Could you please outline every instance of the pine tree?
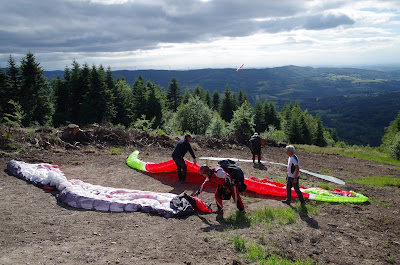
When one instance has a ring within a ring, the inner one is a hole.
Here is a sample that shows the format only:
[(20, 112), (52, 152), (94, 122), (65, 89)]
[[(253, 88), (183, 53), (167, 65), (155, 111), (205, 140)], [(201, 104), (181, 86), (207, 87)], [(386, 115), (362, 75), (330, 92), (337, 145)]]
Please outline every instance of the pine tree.
[(205, 105), (206, 103), (209, 108), (213, 107), (212, 106), (211, 101), (211, 95), (208, 89), (205, 91), (204, 99)]
[(299, 121), (300, 129), (301, 139), (300, 143), (304, 144), (308, 144), (308, 145), (312, 144), (312, 135), (308, 125), (303, 114), (302, 114)]
[(228, 123), (230, 122), (233, 116), (233, 112), (235, 109), (235, 102), (234, 97), (228, 85), (227, 84), (224, 93), (224, 98), (223, 98), (220, 111), (221, 117), (224, 120)]
[(188, 87), (186, 87), (183, 97), (182, 102), (182, 104), (186, 104), (188, 103), (191, 96), (192, 96)]
[(106, 82), (106, 75), (104, 69), (101, 65), (98, 69), (94, 64), (90, 72), (89, 90), (86, 94), (84, 99), (84, 103), (82, 107), (83, 112), (82, 115), (84, 124), (97, 123), (105, 123), (110, 121), (114, 118), (115, 112), (113, 101), (112, 92), (108, 88)]
[(148, 80), (147, 85), (147, 89), (148, 93), (147, 100), (147, 105), (146, 110), (147, 108), (146, 119), (150, 120), (154, 130), (158, 127), (161, 127), (163, 118), (162, 107), (161, 99), (157, 96), (156, 86)]
[(178, 107), (181, 103), (182, 97), (181, 92), (182, 94), (181, 89), (177, 80), (175, 77), (172, 77), (168, 87), (167, 96), (167, 103), (168, 109), (174, 112), (177, 111)]
[(300, 143), (301, 143), (301, 129), (299, 120), (297, 116), (292, 116), (291, 120), (289, 124), (288, 131), (288, 136), (289, 142), (293, 144)]
[[(82, 67), (75, 61), (73, 61), (68, 84), (70, 92), (69, 99), (70, 99), (71, 117), (71, 122), (76, 124), (85, 123), (84, 118), (85, 114), (83, 109), (86, 99), (86, 95), (89, 91), (90, 75), (90, 70), (89, 66), (85, 63)], [(63, 79), (68, 80), (66, 76)]]
[(132, 116), (130, 112), (132, 99), (133, 98), (132, 89), (130, 85), (124, 80), (126, 79), (118, 79), (115, 85), (113, 95), (114, 93), (114, 104), (116, 112), (116, 114), (113, 120), (113, 124), (121, 124), (127, 127), (128, 126), (132, 123), (131, 116)]
[(11, 114), (11, 110), (8, 105), (8, 103), (10, 99), (9, 90), (10, 92), (10, 84), (8, 75), (2, 71), (0, 70), (0, 99), (1, 97), (0, 104), (0, 121), (1, 123), (6, 114)]
[(13, 100), (18, 103), (20, 97), (21, 83), (21, 79), (20, 70), (17, 66), (15, 61), (11, 55), (10, 56), (6, 72), (9, 78), (9, 99)]
[(140, 74), (137, 79), (135, 81), (133, 85), (133, 89), (132, 90), (133, 94), (132, 107), (133, 121), (135, 121), (138, 119), (142, 117), (142, 115), (146, 115), (146, 109), (147, 105), (146, 98), (147, 91), (144, 78)]
[(24, 126), (28, 126), (34, 123), (38, 123), (43, 125), (50, 121), (52, 108), (51, 109), (50, 96), (50, 89), (43, 74), (43, 70), (42, 69), (32, 53), (28, 53), (22, 60), (20, 69), (21, 77), (21, 83), (20, 104), (25, 115), (25, 116), (22, 122)]
[(339, 140), (339, 137), (336, 129), (334, 128), (331, 133), (331, 138), (336, 142), (340, 141)]
[(197, 84), (193, 91), (192, 95), (195, 96), (197, 96), (200, 100), (204, 101), (205, 92), (203, 88), (198, 85)]
[[(55, 105), (55, 111), (53, 115), (53, 123), (56, 127), (63, 124), (71, 119), (71, 111), (69, 101), (70, 94), (69, 85), (69, 79), (63, 80), (58, 75), (52, 82), (52, 86), (54, 91)], [(69, 74), (69, 69), (67, 68), (64, 75), (68, 78)]]
[(212, 104), (211, 102), (212, 107), (211, 109), (218, 111), (220, 110), (220, 96), (219, 92), (215, 90), (212, 95)]
[(247, 102), (247, 97), (246, 93), (241, 90), (243, 89), (240, 89), (238, 93), (238, 97), (237, 102), (238, 100), (238, 106), (241, 106), (246, 100)]
[(315, 141), (314, 143), (315, 145), (323, 147), (327, 145), (326, 141), (324, 137), (324, 130), (322, 122), (318, 114), (315, 119), (317, 124), (317, 129), (315, 137)]
[(257, 100), (254, 105), (254, 115), (255, 131), (260, 133), (265, 131), (267, 128), (265, 122), (263, 107), (263, 103), (262, 105), (261, 101)]

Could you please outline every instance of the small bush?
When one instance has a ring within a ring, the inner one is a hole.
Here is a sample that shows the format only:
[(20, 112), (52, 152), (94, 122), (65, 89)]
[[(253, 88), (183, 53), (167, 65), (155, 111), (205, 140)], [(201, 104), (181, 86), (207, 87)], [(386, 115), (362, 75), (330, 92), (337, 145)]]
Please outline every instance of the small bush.
[(244, 238), (236, 236), (235, 235), (233, 239), (233, 243), (234, 249), (238, 252), (245, 252), (246, 250), (246, 243)]
[(393, 141), (392, 145), (389, 146), (389, 155), (394, 158), (398, 160), (400, 160), (400, 133), (397, 133), (394, 138)]

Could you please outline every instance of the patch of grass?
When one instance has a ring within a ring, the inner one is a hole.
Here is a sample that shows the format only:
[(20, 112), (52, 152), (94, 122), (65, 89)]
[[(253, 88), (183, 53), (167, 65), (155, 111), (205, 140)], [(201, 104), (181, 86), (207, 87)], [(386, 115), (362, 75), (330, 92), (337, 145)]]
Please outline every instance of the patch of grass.
[[(234, 237), (233, 244), (236, 250), (245, 253), (247, 261), (256, 263), (257, 264), (280, 265), (308, 265), (315, 264), (314, 261), (308, 258), (305, 260), (298, 259), (294, 262), (286, 258), (277, 255), (269, 251), (264, 247), (258, 243), (250, 242), (246, 248), (246, 242), (244, 238), (240, 237), (236, 237), (236, 241)], [(239, 250), (236, 248), (237, 244), (239, 244)]]
[(259, 262), (265, 260), (266, 256), (266, 252), (260, 244), (255, 243), (251, 242), (248, 247), (247, 250), (246, 256), (248, 261), (255, 262)]
[(400, 166), (400, 161), (390, 157), (387, 154), (380, 152), (373, 148), (369, 147), (362, 147), (358, 146), (346, 147), (343, 148), (339, 147), (321, 147), (309, 145), (296, 145), (296, 148), (299, 149), (317, 153), (326, 154), (336, 154), (344, 156), (351, 157), (368, 160), (385, 163), (393, 165)]
[(286, 184), (286, 180), (283, 178), (275, 178), (274, 181), (279, 183)]
[(391, 176), (374, 176), (370, 177), (367, 177), (354, 179), (352, 180), (348, 180), (348, 182), (360, 184), (375, 186), (379, 187), (396, 186), (400, 186), (400, 178), (395, 177)]
[(374, 203), (379, 204), (386, 207), (391, 207), (392, 205), (392, 203), (390, 202), (381, 201), (381, 200), (374, 198), (369, 198), (369, 201)]
[(333, 190), (336, 188), (332, 185), (327, 183), (320, 183), (318, 186), (323, 189), (328, 190)]
[(245, 252), (246, 250), (246, 244), (245, 239), (241, 237), (235, 236), (233, 239), (233, 244), (235, 251), (240, 252)]
[(250, 224), (250, 220), (249, 216), (246, 212), (240, 211), (236, 211), (225, 220), (226, 223), (232, 225), (248, 225)]
[(122, 152), (121, 148), (111, 147), (109, 151), (110, 151), (111, 155), (120, 155)]
[(323, 168), (318, 171), (322, 174), (330, 174), (333, 172), (329, 169), (327, 169)]
[(294, 224), (296, 221), (297, 214), (296, 213), (293, 209), (289, 207), (281, 208), (277, 208), (263, 207), (265, 208), (256, 210), (251, 214), (250, 219), (252, 223), (270, 223), (274, 221), (281, 225), (286, 224)]

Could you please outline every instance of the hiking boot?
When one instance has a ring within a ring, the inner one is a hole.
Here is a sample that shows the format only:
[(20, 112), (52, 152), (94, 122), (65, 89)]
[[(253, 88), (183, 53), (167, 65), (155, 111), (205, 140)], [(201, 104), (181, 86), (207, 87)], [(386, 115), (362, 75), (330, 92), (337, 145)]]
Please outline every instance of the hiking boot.
[(289, 205), (290, 205), (290, 201), (286, 200), (282, 200), (281, 202), (286, 204)]

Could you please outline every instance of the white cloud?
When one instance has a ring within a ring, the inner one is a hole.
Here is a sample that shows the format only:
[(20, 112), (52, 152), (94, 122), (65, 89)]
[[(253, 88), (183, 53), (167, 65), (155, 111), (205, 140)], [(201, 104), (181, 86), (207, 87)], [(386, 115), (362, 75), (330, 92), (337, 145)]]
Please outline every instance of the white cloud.
[[(45, 0), (38, 1), (24, 0), (0, 1), (0, 66), (5, 67), (10, 54), (18, 59), (31, 50), (45, 69), (62, 69), (76, 59), (82, 62), (109, 65), (115, 68), (177, 68), (230, 67), (244, 61), (255, 67), (289, 64), (315, 64), (319, 57), (326, 64), (337, 64), (339, 59), (343, 60), (341, 64), (352, 63), (362, 57), (362, 52), (369, 53), (373, 50), (375, 55), (365, 54), (363, 58), (370, 58), (370, 64), (374, 63), (374, 59), (387, 62), (399, 61), (398, 57), (400, 6), (399, 1), (377, 0), (356, 0), (351, 2), (343, 0), (282, 0), (278, 1), (258, 0), (245, 1), (239, 0), (216, 0), (212, 1), (190, 0), (181, 1), (169, 0)], [(354, 51), (360, 53), (359, 57), (354, 56)], [(335, 58), (334, 53), (344, 54)], [(387, 55), (392, 50), (392, 56)]]

